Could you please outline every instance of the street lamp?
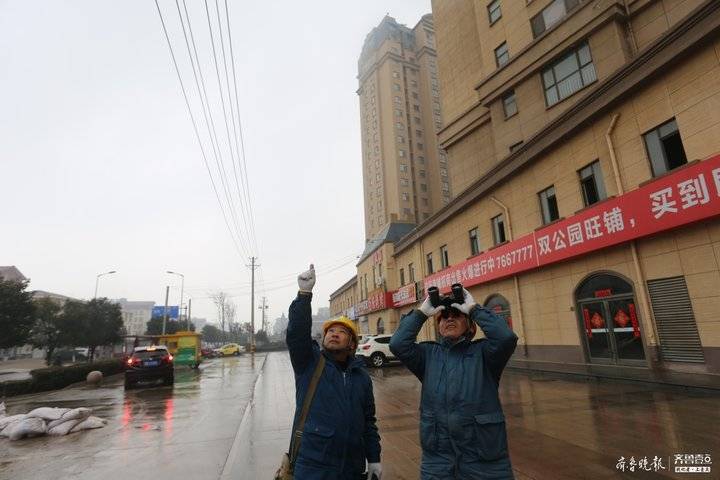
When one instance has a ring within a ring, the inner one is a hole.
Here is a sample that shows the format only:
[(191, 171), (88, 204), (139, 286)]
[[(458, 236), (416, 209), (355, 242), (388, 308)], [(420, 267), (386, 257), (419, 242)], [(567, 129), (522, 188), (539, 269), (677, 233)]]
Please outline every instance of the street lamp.
[[(179, 307), (179, 323), (180, 323), (182, 315), (183, 296), (184, 292), (184, 275), (181, 273), (174, 272), (169, 270), (165, 273), (181, 276), (181, 295)], [(188, 329), (189, 331), (189, 326)]]
[(92, 298), (97, 298), (98, 286), (100, 277), (105, 275), (114, 274), (118, 272), (114, 271), (110, 271), (98, 274), (96, 277), (96, 283), (94, 297)]

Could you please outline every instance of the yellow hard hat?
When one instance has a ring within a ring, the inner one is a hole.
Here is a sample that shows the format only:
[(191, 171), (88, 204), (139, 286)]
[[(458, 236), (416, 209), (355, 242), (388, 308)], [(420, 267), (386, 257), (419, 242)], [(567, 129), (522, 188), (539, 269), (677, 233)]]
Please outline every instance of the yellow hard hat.
[(357, 328), (354, 322), (345, 316), (341, 316), (326, 321), (323, 325), (323, 337), (327, 334), (327, 330), (334, 325), (341, 325), (348, 329), (353, 337), (356, 344), (358, 340), (358, 333)]

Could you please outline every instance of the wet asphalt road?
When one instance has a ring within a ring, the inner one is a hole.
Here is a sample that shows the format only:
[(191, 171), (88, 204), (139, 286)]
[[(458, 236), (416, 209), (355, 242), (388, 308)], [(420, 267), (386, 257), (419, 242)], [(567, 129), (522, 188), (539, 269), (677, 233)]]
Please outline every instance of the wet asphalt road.
[[(88, 406), (110, 422), (104, 428), (56, 438), (48, 437), (11, 442), (0, 438), (0, 480), (47, 479), (174, 479), (253, 480), (272, 477), (282, 452), (287, 448), (294, 405), (294, 383), (288, 352), (273, 352), (269, 354), (210, 360), (199, 371), (177, 370), (175, 388), (160, 387), (123, 391), (121, 376), (98, 388), (82, 387), (24, 397), (16, 397), (7, 402), (10, 414), (28, 411), (40, 405), (73, 407)], [(652, 384), (585, 380), (505, 371), (499, 390), (505, 413), (510, 453), (516, 480), (635, 479), (699, 479), (720, 478), (718, 465), (720, 412), (720, 393), (664, 387)], [(382, 438), (384, 478), (388, 480), (417, 480), (421, 453), (418, 434), (420, 383), (403, 366), (372, 370), (379, 430)], [(711, 474), (685, 474), (673, 472), (673, 457), (679, 454), (708, 454), (715, 459)], [(664, 462), (661, 469), (650, 471), (620, 472), (617, 467), (620, 458), (653, 460), (656, 456)]]
[(265, 355), (243, 356), (208, 360), (197, 370), (180, 368), (176, 370), (174, 387), (148, 386), (124, 391), (122, 375), (107, 379), (100, 388), (81, 387), (11, 398), (6, 403), (8, 414), (25, 413), (39, 406), (74, 407), (91, 407), (94, 414), (109, 421), (102, 429), (81, 432), (62, 437), (42, 437), (12, 442), (0, 437), (0, 479), (126, 479), (130, 478), (175, 479), (215, 479), (221, 476), (246, 407), (251, 398), (255, 381), (265, 359)]

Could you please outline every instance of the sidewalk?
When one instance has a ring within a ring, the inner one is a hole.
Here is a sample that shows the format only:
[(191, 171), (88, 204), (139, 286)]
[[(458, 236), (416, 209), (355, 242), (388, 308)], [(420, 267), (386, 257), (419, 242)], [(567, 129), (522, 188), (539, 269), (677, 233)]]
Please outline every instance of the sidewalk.
[[(223, 472), (221, 480), (253, 480), (261, 478), (270, 478), (279, 465), (282, 453), (288, 450), (292, 417), (295, 405), (295, 388), (291, 365), (287, 352), (274, 352), (267, 355), (262, 372), (256, 384), (254, 399), (246, 413)], [(418, 429), (418, 403), (420, 392), (420, 383), (403, 366), (373, 370), (373, 379), (379, 430), (381, 435), (382, 447), (383, 479), (406, 480), (418, 478), (421, 452)], [(516, 472), (517, 480), (526, 480), (532, 478)]]
[[(651, 479), (688, 478), (674, 472), (673, 458), (677, 454), (715, 454), (716, 464), (720, 446), (716, 430), (720, 424), (719, 393), (691, 391), (652, 384), (639, 384), (616, 382), (576, 381), (506, 371), (503, 375), (500, 391), (506, 419), (510, 453), (516, 480), (554, 480), (634, 478)], [(274, 352), (267, 356), (263, 371), (257, 381), (252, 405), (247, 410), (222, 476), (223, 480), (270, 478), (279, 464), (282, 453), (287, 450), (294, 407), (294, 380), (287, 352)], [(371, 369), (382, 445), (382, 460), (385, 480), (418, 479), (421, 454), (418, 431), (420, 384), (402, 365), (381, 369)], [(651, 463), (657, 456), (663, 469), (630, 473), (617, 471), (622, 456), (628, 463), (633, 456), (634, 462), (646, 457)], [(700, 474), (698, 478), (717, 478)]]
[(41, 358), (25, 358), (21, 359), (0, 361), (0, 381), (21, 380), (31, 377), (30, 372), (31, 370), (45, 367), (45, 361)]

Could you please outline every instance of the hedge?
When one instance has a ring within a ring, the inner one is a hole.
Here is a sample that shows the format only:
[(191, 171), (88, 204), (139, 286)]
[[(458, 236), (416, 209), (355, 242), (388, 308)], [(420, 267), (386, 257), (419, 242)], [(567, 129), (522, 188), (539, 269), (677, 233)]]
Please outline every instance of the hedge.
[(122, 361), (118, 359), (108, 360), (83, 364), (77, 364), (64, 367), (50, 367), (31, 370), (31, 379), (10, 381), (0, 383), (0, 397), (12, 396), (58, 389), (63, 388), (74, 383), (85, 381), (88, 373), (95, 370), (99, 370), (106, 376), (121, 373), (124, 369)]

